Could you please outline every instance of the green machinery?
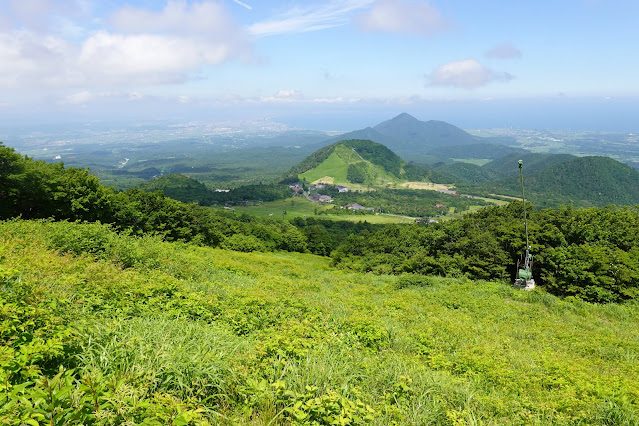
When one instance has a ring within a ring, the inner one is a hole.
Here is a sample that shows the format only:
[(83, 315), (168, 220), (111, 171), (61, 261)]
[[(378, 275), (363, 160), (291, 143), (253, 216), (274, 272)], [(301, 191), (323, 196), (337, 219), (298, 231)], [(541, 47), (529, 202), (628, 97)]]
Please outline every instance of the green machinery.
[(526, 242), (526, 249), (524, 258), (517, 261), (515, 281), (513, 286), (526, 290), (532, 290), (535, 286), (532, 272), (533, 264), (533, 257), (530, 253), (530, 249), (527, 224), (527, 217), (523, 179), (523, 161), (519, 159), (518, 166), (519, 164), (520, 179), (522, 192), (523, 210), (523, 214)]

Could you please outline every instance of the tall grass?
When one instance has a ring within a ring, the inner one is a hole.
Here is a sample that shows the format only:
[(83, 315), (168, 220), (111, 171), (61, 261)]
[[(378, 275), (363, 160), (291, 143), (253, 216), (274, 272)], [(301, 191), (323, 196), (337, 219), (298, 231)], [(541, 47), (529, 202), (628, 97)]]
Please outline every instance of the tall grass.
[[(541, 291), (523, 292), (512, 289), (508, 283), (454, 279), (381, 276), (332, 270), (327, 259), (298, 253), (240, 253), (117, 235), (105, 226), (78, 229), (78, 224), (17, 221), (0, 223), (0, 351), (0, 399), (11, 402), (0, 408), (0, 420), (37, 418), (38, 413), (59, 411), (68, 424), (92, 423), (103, 424), (154, 422), (161, 424), (293, 424), (342, 422), (380, 424), (460, 425), (469, 424), (592, 424), (637, 425), (639, 394), (639, 305), (599, 305), (560, 299)], [(28, 317), (37, 311), (39, 319), (28, 332), (67, 349), (49, 350), (48, 367), (19, 356), (26, 351), (45, 351), (26, 335), (7, 329), (11, 316)], [(46, 406), (44, 378), (67, 392)], [(80, 234), (88, 233), (98, 250), (69, 250), (64, 241), (87, 245)], [(127, 250), (133, 260), (127, 265), (119, 254)], [(51, 377), (61, 367), (61, 376)]]

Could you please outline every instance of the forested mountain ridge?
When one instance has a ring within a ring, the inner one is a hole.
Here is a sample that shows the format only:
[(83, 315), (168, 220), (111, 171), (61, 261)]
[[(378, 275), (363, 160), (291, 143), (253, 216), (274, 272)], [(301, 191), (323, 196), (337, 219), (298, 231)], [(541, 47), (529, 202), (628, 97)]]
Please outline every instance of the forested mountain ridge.
[[(519, 159), (523, 161), (526, 176), (534, 174), (552, 165), (568, 161), (577, 157), (569, 154), (551, 154), (533, 153), (523, 150), (510, 149), (501, 155), (497, 155), (495, 151), (490, 151), (484, 156), (479, 155), (475, 158), (493, 159), (482, 166), (460, 161), (451, 163), (447, 162), (434, 164), (433, 169), (454, 179), (456, 183), (464, 186), (470, 184), (480, 184), (505, 179), (501, 182), (507, 182), (506, 178), (510, 179), (519, 177), (518, 164)], [(472, 146), (468, 156), (478, 155), (480, 151), (474, 151), (475, 148), (487, 147), (485, 144)], [(454, 154), (458, 147), (449, 152), (445, 147), (438, 154), (448, 158), (449, 154)], [(500, 191), (492, 190), (491, 192)]]
[(478, 165), (464, 162), (455, 162), (451, 163), (438, 163), (432, 166), (434, 170), (450, 177), (457, 184), (477, 184), (492, 181), (500, 178), (500, 175), (494, 171)]
[(535, 174), (550, 166), (563, 163), (578, 157), (570, 154), (549, 154), (525, 152), (523, 153), (508, 153), (485, 164), (482, 167), (495, 173), (500, 177), (506, 177), (519, 176), (518, 165), (518, 161), (522, 159), (525, 169), (526, 175), (530, 175)]
[(531, 152), (524, 149), (498, 144), (481, 142), (469, 145), (458, 145), (440, 146), (427, 151), (428, 154), (443, 161), (449, 162), (458, 159), (467, 159), (471, 158), (478, 159), (486, 159), (495, 160), (511, 154), (525, 155)]
[[(557, 163), (541, 168), (535, 173), (530, 173), (526, 161), (524, 161), (525, 186), (526, 196), (540, 207), (554, 206), (571, 203), (577, 206), (604, 206), (608, 204), (627, 205), (634, 205), (639, 204), (639, 172), (631, 167), (608, 157), (589, 156), (585, 157), (557, 156), (547, 157), (551, 160), (556, 159)], [(466, 187), (462, 186), (463, 190), (478, 191), (485, 193), (493, 193), (517, 197), (522, 193), (517, 174), (516, 162), (510, 161), (510, 171), (502, 170), (502, 174), (510, 173), (512, 177), (484, 183), (475, 187)], [(500, 159), (494, 163), (501, 163)], [(512, 161), (516, 157), (511, 156)]]
[(253, 202), (258, 201), (271, 201), (285, 198), (290, 196), (290, 190), (286, 186), (273, 184), (249, 184), (234, 188), (215, 191), (198, 181), (187, 176), (179, 174), (171, 174), (153, 178), (140, 185), (140, 189), (149, 192), (162, 191), (166, 196), (176, 200), (188, 203), (193, 202), (203, 206), (207, 206), (219, 204), (244, 202), (249, 201)]

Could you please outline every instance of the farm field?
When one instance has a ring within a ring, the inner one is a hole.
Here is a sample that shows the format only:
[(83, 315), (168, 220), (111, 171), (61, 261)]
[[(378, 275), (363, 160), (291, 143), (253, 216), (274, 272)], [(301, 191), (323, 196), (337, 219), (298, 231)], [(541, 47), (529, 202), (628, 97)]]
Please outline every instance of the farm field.
[[(405, 223), (408, 219), (385, 214), (347, 215), (323, 214), (322, 212), (327, 211), (333, 208), (335, 204), (329, 204), (323, 205), (310, 201), (303, 197), (292, 197), (285, 200), (281, 200), (263, 203), (253, 206), (238, 206), (234, 207), (237, 215), (244, 212), (260, 217), (265, 217), (282, 218), (290, 220), (296, 217), (313, 217), (332, 220), (365, 221), (378, 224), (383, 223)], [(285, 215), (281, 214), (286, 211)]]
[[(466, 424), (599, 424), (632, 425), (638, 423), (639, 389), (639, 307), (636, 303), (600, 305), (560, 299), (539, 290), (527, 292), (513, 290), (509, 283), (410, 275), (382, 276), (334, 270), (328, 258), (298, 253), (241, 253), (177, 243), (167, 243), (151, 237), (135, 238), (116, 235), (105, 226), (15, 220), (0, 223), (0, 313), (3, 317), (0, 397), (7, 402), (0, 407), (0, 421), (6, 423), (19, 418), (25, 424), (179, 424), (371, 424), (459, 425)], [(37, 350), (38, 356), (20, 356)]]
[(441, 190), (447, 190), (451, 189), (451, 185), (444, 184), (440, 184), (429, 182), (404, 182), (399, 185), (408, 189), (425, 190), (430, 190), (434, 191)]

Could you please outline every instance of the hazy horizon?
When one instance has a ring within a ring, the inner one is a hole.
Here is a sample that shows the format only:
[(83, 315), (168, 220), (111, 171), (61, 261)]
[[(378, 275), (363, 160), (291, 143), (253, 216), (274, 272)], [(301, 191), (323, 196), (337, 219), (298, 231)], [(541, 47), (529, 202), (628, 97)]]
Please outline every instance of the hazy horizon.
[(106, 2), (94, 0), (9, 0), (0, 3), (0, 126), (108, 121), (270, 119), (299, 127), (347, 131), (367, 127), (406, 111), (421, 120), (442, 120), (463, 128), (490, 128), (501, 127), (627, 131), (639, 131), (636, 117), (639, 104), (638, 56), (639, 28), (635, 23), (639, 2), (586, 0), (501, 2), (494, 0), (479, 2), (432, 0), (303, 0), (265, 2), (226, 0), (117, 0)]

